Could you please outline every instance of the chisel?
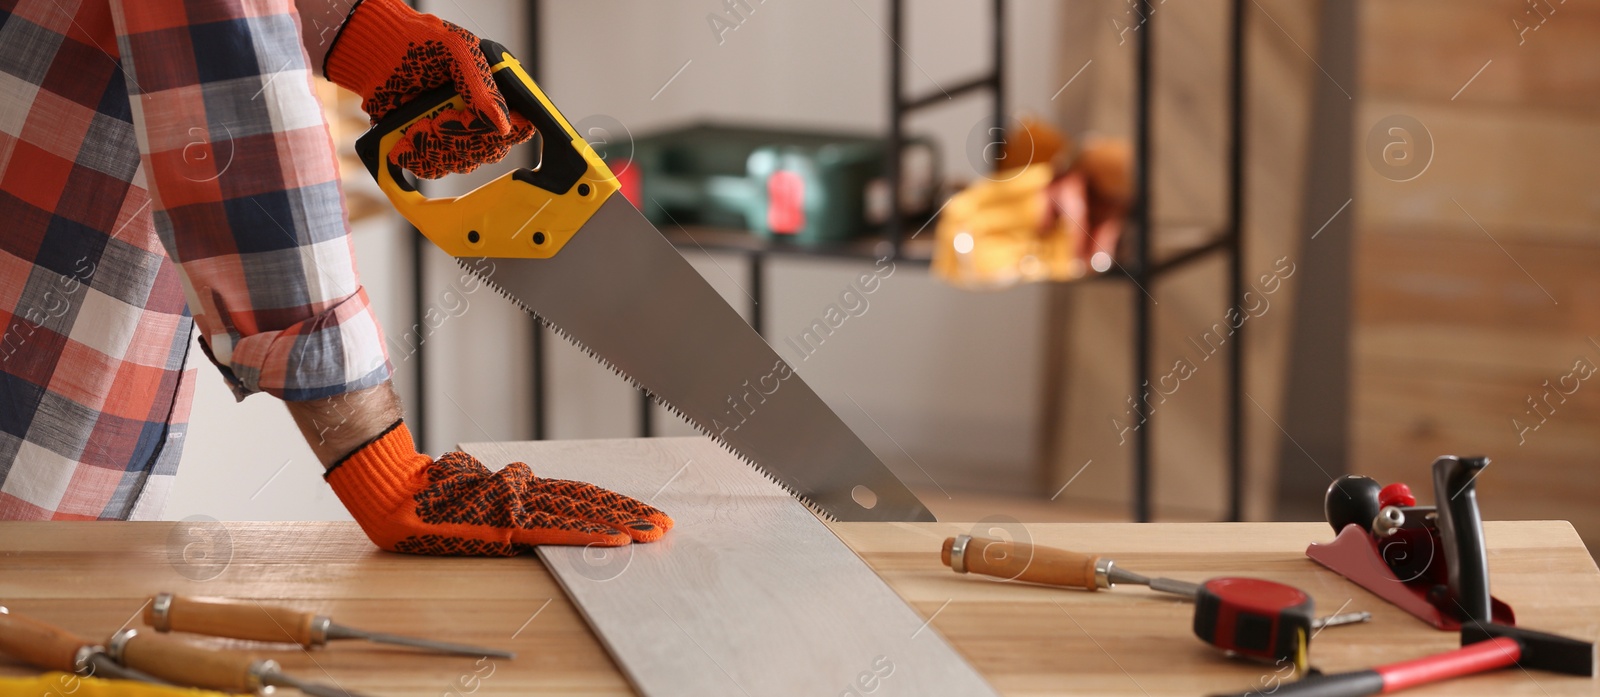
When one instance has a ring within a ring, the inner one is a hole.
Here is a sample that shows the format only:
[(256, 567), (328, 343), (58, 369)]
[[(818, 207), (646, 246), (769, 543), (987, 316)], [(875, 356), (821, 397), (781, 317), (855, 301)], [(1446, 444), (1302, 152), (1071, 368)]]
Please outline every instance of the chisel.
[(35, 619), (10, 612), (5, 606), (0, 606), (0, 650), (38, 668), (118, 679), (135, 680), (162, 685), (167, 683), (151, 675), (119, 665), (106, 654), (103, 648), (65, 630)]
[(1306, 666), (1306, 653), (1312, 633), (1324, 627), (1370, 621), (1371, 613), (1358, 612), (1313, 619), (1313, 600), (1301, 590), (1278, 582), (1248, 578), (1214, 578), (1201, 583), (1149, 577), (1123, 569), (1108, 558), (1039, 546), (962, 535), (945, 539), (941, 553), (942, 562), (958, 573), (975, 573), (1009, 580), (1096, 591), (1119, 584), (1144, 585), (1154, 590), (1179, 595), (1196, 602), (1193, 630), (1200, 639), (1230, 653), (1269, 662), (1290, 658), (1302, 672)]
[(424, 649), (435, 652), (478, 657), (514, 658), (514, 654), (508, 651), (360, 630), (333, 623), (329, 617), (276, 606), (215, 599), (188, 598), (165, 592), (154, 595), (145, 612), (145, 622), (159, 632), (178, 631), (221, 637), (269, 642), (291, 642), (309, 648), (325, 645), (329, 640), (358, 639)]
[(199, 646), (174, 638), (128, 628), (118, 631), (106, 642), (106, 652), (119, 663), (176, 684), (235, 693), (267, 694), (276, 687), (290, 687), (315, 697), (366, 697), (362, 694), (341, 687), (303, 681), (283, 673), (276, 661), (258, 658), (244, 652)]

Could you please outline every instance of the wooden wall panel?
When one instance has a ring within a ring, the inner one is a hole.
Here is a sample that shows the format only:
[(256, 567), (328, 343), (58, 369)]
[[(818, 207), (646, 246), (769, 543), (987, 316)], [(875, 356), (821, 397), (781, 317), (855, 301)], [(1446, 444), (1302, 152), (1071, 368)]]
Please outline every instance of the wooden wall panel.
[[(1414, 100), (1453, 101), (1459, 104), (1501, 104), (1591, 111), (1600, 104), (1600, 93), (1592, 89), (1600, 79), (1600, 54), (1592, 50), (1594, 37), (1600, 34), (1600, 5), (1572, 0), (1540, 0), (1538, 7), (1548, 19), (1544, 22), (1524, 0), (1494, 0), (1465, 3), (1448, 0), (1413, 0), (1406, 2), (1364, 2), (1362, 6), (1364, 58), (1363, 89), (1370, 95), (1402, 95)], [(1460, 89), (1477, 70), (1490, 60), (1494, 62), (1464, 90)]]
[[(1600, 267), (1600, 246), (1542, 245), (1513, 241), (1502, 248), (1480, 234), (1478, 239), (1447, 234), (1418, 235), (1373, 227), (1364, 232), (1358, 260), (1353, 469), (1387, 481), (1409, 481), (1427, 491), (1427, 464), (1441, 454), (1488, 454), (1496, 463), (1480, 477), (1480, 498), (1489, 517), (1569, 519), (1592, 544), (1600, 535), (1600, 510), (1592, 504), (1600, 492), (1600, 480), (1594, 469), (1600, 419), (1600, 384), (1583, 378), (1579, 361), (1600, 368), (1600, 319), (1600, 289), (1592, 269)], [(1565, 303), (1556, 305), (1532, 284), (1524, 268)], [(1538, 415), (1530, 414), (1529, 398), (1538, 402)]]
[[(1582, 2), (1539, 3), (1548, 20), (1519, 37), (1517, 27), (1540, 23), (1524, 2), (1457, 3), (1423, 0), (1405, 3), (1364, 2), (1362, 133), (1389, 114), (1408, 114), (1425, 125), (1435, 146), (1430, 167), (1412, 182), (1390, 182), (1373, 166), (1358, 167), (1358, 257), (1355, 298), (1354, 469), (1382, 479), (1426, 484), (1429, 462), (1439, 454), (1486, 454), (1496, 463), (1480, 477), (1480, 496), (1487, 518), (1569, 518), (1593, 549), (1600, 540), (1600, 476), (1595, 468), (1600, 445), (1600, 385), (1579, 378), (1574, 364), (1600, 365), (1600, 223), (1600, 163), (1600, 54), (1592, 46), (1600, 27), (1600, 8)], [(1528, 399), (1539, 401), (1539, 415), (1531, 414)]]
[[(1381, 176), (1364, 151), (1358, 170), (1358, 201), (1363, 219), (1373, 223), (1433, 228), (1431, 232), (1483, 238), (1485, 230), (1502, 243), (1520, 238), (1529, 242), (1595, 244), (1595, 223), (1600, 217), (1600, 199), (1592, 191), (1600, 177), (1600, 133), (1600, 110), (1585, 114), (1514, 104), (1477, 105), (1412, 99), (1402, 96), (1374, 96), (1363, 103), (1359, 124), (1370, 128), (1387, 116), (1398, 114), (1413, 117), (1427, 129), (1433, 143), (1432, 163), (1422, 175), (1409, 182), (1394, 182)], [(1365, 129), (1356, 137), (1366, 139)]]

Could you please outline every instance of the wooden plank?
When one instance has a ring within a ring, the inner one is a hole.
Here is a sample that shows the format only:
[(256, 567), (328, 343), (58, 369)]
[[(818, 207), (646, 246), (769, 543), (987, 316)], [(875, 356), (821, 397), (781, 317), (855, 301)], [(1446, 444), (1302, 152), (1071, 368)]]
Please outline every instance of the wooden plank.
[(582, 479), (650, 502), (673, 515), (677, 527), (659, 543), (618, 548), (540, 547), (539, 554), (636, 687), (646, 695), (850, 694), (975, 696), (995, 693), (969, 665), (818, 519), (776, 485), (704, 437), (576, 442), (562, 441), (463, 445), (464, 449), (488, 463), (527, 461), (542, 476)]
[[(345, 642), (310, 652), (255, 643), (290, 672), (386, 697), (596, 695), (631, 695), (631, 688), (547, 571), (536, 559), (447, 559), (388, 554), (373, 549), (354, 522), (225, 523), (230, 550), (215, 577), (200, 581), (183, 576), (169, 554), (206, 536), (179, 534), (173, 522), (10, 522), (0, 522), (0, 603), (91, 637), (105, 637), (135, 615), (149, 593), (159, 590), (260, 599), (328, 613), (353, 626), (491, 645), (518, 652), (473, 687), (457, 681), (476, 672), (475, 660)], [(1091, 593), (998, 583), (956, 575), (938, 564), (937, 546), (947, 535), (974, 530), (971, 523), (887, 524), (833, 524), (832, 530), (1007, 697), (1033, 697), (1080, 694), (1156, 697), (1242, 691), (1272, 673), (1268, 666), (1226, 659), (1191, 636), (1188, 605), (1134, 587)], [(1314, 640), (1311, 661), (1324, 670), (1348, 670), (1448, 649), (1456, 640), (1398, 612), (1302, 556), (1305, 543), (1333, 536), (1323, 524), (1027, 524), (1010, 530), (1040, 544), (1105, 553), (1134, 571), (1191, 580), (1227, 575), (1253, 575), (1296, 585), (1314, 596), (1322, 613), (1344, 604), (1377, 614), (1371, 625), (1329, 629)], [(1486, 530), (1494, 592), (1515, 607), (1521, 625), (1594, 640), (1600, 632), (1600, 571), (1567, 523), (1490, 521)], [(1406, 692), (1416, 696), (1595, 695), (1600, 681), (1510, 670)], [(0, 654), (0, 678), (34, 673)], [(904, 674), (898, 669), (878, 691), (860, 697), (877, 697)], [(752, 694), (797, 694), (799, 687)]]

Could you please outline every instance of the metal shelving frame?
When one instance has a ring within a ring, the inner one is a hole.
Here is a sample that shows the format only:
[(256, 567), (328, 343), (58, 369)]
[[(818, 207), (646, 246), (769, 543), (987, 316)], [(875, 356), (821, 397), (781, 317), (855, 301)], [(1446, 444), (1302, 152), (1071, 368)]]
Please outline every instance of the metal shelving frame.
[[(1245, 105), (1244, 0), (1234, 0), (1230, 20), (1228, 71), (1229, 149), (1227, 168), (1228, 190), (1228, 211), (1222, 234), (1215, 240), (1162, 261), (1153, 260), (1150, 253), (1152, 229), (1151, 204), (1153, 76), (1156, 61), (1152, 21), (1157, 9), (1151, 0), (1136, 0), (1141, 11), (1137, 36), (1135, 111), (1135, 189), (1137, 196), (1131, 215), (1132, 262), (1124, 274), (1143, 291), (1176, 268), (1218, 252), (1226, 254), (1229, 307), (1243, 306), (1243, 275), (1244, 155), (1243, 110)], [(1232, 335), (1225, 397), (1229, 428), (1226, 448), (1228, 469), (1227, 521), (1243, 520), (1242, 497), (1244, 426), (1242, 417), (1244, 328), (1240, 325)], [(1131, 515), (1135, 521), (1146, 522), (1152, 519), (1152, 458), (1150, 421), (1134, 432), (1132, 461), (1134, 486)], [(1135, 321), (1133, 394), (1142, 396), (1149, 389), (1154, 301), (1147, 291), (1132, 294)]]

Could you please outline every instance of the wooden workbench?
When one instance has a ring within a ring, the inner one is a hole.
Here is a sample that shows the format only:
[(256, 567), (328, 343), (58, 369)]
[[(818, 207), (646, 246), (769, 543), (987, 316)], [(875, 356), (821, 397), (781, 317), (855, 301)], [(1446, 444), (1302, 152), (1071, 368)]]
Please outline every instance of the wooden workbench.
[[(512, 649), (519, 657), (490, 666), (469, 658), (435, 656), (348, 642), (307, 653), (292, 649), (271, 652), (291, 673), (381, 695), (465, 694), (463, 678), (482, 695), (632, 694), (629, 687), (571, 604), (535, 558), (491, 559), (422, 558), (382, 553), (372, 547), (353, 523), (38, 523), (0, 522), (0, 603), (91, 637), (103, 637), (136, 618), (148, 594), (161, 591), (269, 600), (321, 612), (352, 626)], [(971, 524), (835, 524), (833, 529), (1005, 695), (1190, 695), (1247, 688), (1271, 677), (1271, 667), (1227, 660), (1192, 637), (1190, 605), (1138, 588), (1092, 593), (999, 583), (952, 573), (937, 562), (938, 545), (947, 535), (974, 531)], [(1194, 580), (1221, 575), (1253, 575), (1291, 583), (1314, 595), (1322, 615), (1340, 608), (1374, 612), (1371, 625), (1330, 628), (1313, 643), (1313, 664), (1336, 672), (1453, 648), (1456, 636), (1432, 630), (1303, 557), (1306, 542), (1332, 538), (1325, 524), (1250, 524), (1034, 524), (1010, 529), (1042, 544), (1105, 553), (1138, 572)], [(1600, 571), (1569, 524), (1562, 522), (1493, 522), (1486, 524), (1494, 591), (1514, 606), (1521, 625), (1593, 640), (1600, 636)], [(1408, 693), (1418, 695), (1588, 695), (1600, 693), (1600, 684), (1592, 680), (1511, 670)], [(0, 675), (26, 675), (30, 671), (0, 656)]]

